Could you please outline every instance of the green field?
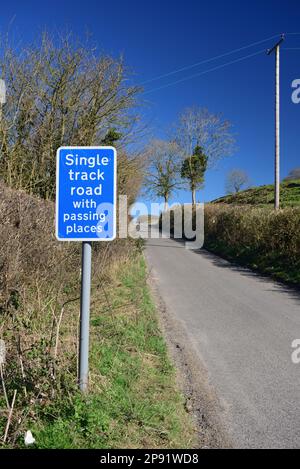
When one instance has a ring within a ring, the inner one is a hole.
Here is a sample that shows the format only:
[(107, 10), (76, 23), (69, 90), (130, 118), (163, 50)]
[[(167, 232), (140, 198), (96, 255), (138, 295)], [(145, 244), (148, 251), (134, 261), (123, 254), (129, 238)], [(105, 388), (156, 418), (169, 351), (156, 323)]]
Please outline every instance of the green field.
[[(274, 202), (274, 185), (265, 185), (248, 189), (235, 194), (231, 194), (212, 201), (212, 203), (239, 205), (273, 206)], [(291, 181), (283, 181), (280, 185), (280, 201), (282, 207), (295, 207), (300, 206), (300, 180), (295, 180)]]

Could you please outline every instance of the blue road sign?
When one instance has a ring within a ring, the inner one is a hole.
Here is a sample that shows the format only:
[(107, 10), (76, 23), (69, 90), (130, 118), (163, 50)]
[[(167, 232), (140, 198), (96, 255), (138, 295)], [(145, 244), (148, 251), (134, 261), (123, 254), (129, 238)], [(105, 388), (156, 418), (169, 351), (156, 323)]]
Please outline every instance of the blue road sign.
[(112, 241), (116, 235), (116, 169), (117, 165), (116, 150), (112, 147), (61, 147), (57, 150), (56, 187), (56, 238), (61, 241)]

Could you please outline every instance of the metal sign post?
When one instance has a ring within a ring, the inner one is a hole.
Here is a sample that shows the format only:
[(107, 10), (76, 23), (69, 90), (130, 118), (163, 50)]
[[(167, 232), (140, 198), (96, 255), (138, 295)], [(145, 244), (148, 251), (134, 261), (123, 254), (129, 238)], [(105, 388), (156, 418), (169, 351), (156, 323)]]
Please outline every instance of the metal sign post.
[(82, 241), (81, 299), (80, 304), (80, 330), (78, 384), (82, 392), (87, 392), (88, 388), (89, 360), (89, 329), (90, 309), (92, 241), (112, 241), (116, 236), (116, 150), (112, 147), (60, 147), (57, 151), (56, 226), (56, 236), (59, 241)]
[(82, 259), (81, 282), (80, 318), (80, 331), (79, 354), (79, 374), (78, 378), (80, 390), (86, 392), (88, 388), (89, 353), (89, 330), (90, 308), (91, 275), (91, 264), (92, 250), (90, 242), (82, 242)]

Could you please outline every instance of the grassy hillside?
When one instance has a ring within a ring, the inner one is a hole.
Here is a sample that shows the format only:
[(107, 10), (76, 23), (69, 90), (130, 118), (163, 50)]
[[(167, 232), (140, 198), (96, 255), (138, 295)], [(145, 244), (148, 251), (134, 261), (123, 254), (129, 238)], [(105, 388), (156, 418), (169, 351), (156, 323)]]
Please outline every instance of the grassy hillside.
[[(274, 204), (274, 185), (263, 185), (265, 186), (256, 187), (245, 190), (235, 194), (225, 196), (215, 200), (212, 203), (240, 205), (271, 206)], [(282, 182), (280, 186), (281, 192), (280, 191), (281, 207), (291, 207), (300, 206), (300, 179), (297, 180)]]

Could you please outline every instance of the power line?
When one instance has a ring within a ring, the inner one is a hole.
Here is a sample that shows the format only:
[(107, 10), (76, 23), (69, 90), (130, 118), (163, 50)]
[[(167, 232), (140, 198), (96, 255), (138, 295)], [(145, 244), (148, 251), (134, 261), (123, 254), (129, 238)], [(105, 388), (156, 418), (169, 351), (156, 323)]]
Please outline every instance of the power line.
[(147, 94), (156, 91), (163, 89), (168, 87), (182, 82), (208, 73), (225, 67), (230, 65), (247, 59), (258, 55), (262, 53), (265, 53), (265, 49), (259, 51), (242, 57), (231, 61), (226, 63), (212, 68), (183, 78), (179, 80), (160, 86), (144, 92), (143, 94)]
[[(180, 72), (185, 71), (198, 66), (227, 56), (255, 46), (271, 40), (279, 36), (277, 35), (279, 34), (272, 36), (267, 38), (236, 49), (227, 52), (211, 58), (203, 60), (199, 62), (194, 63), (188, 66), (183, 67), (169, 72), (152, 78), (141, 83), (141, 85), (144, 85), (163, 78), (173, 75)], [(293, 33), (288, 33), (291, 34), (295, 34)]]

